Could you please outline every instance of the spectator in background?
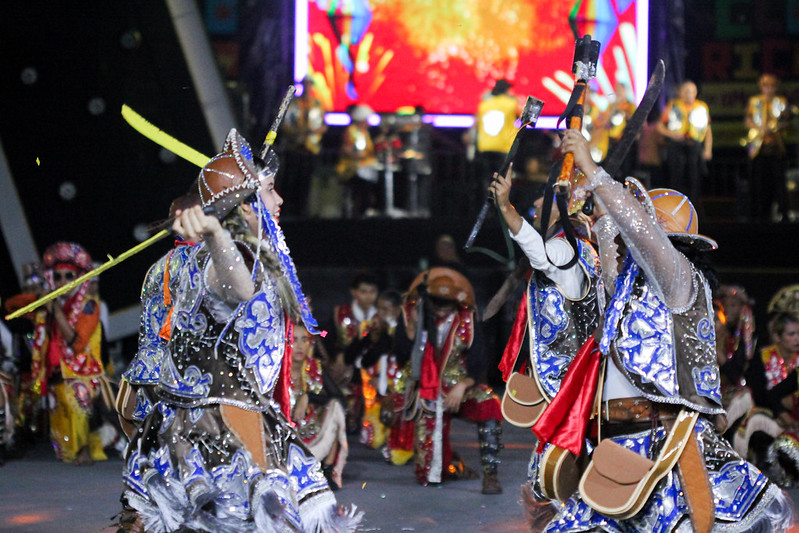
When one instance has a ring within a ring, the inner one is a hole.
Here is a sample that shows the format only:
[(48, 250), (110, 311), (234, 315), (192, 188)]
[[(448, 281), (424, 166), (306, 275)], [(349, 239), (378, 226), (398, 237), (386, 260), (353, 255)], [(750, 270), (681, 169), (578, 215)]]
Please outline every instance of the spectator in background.
[(668, 181), (668, 187), (685, 192), (695, 206), (700, 207), (701, 179), (708, 174), (707, 163), (712, 157), (712, 149), (713, 141), (709, 109), (706, 103), (697, 99), (697, 86), (691, 81), (685, 81), (679, 86), (678, 98), (669, 100), (658, 124), (658, 130), (666, 139), (666, 155), (664, 163)]

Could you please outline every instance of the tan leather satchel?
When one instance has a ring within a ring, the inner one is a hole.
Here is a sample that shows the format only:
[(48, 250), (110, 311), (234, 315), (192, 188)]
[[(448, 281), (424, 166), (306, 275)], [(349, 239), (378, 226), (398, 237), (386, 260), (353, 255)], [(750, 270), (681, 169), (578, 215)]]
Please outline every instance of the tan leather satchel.
[(593, 452), (592, 460), (586, 469), (579, 483), (579, 493), (584, 502), (597, 511), (609, 517), (623, 519), (631, 517), (642, 509), (658, 482), (674, 468), (692, 436), (698, 413), (682, 410), (678, 415), (657, 460), (653, 461), (626, 448), (609, 439), (602, 440)]
[(548, 404), (543, 395), (535, 378), (518, 372), (513, 372), (507, 382), (501, 405), (501, 410), (505, 420), (517, 427), (528, 428), (532, 427), (541, 415)]

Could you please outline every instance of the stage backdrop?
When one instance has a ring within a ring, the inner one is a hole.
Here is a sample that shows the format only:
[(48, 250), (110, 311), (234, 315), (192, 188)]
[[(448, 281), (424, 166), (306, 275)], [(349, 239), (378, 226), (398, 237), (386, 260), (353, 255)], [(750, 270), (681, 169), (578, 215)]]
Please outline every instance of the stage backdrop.
[(596, 105), (601, 108), (606, 106), (617, 80), (633, 88), (637, 101), (644, 93), (647, 77), (648, 0), (419, 0), (296, 0), (295, 78), (299, 81), (309, 74), (314, 78), (320, 96), (330, 111), (343, 111), (352, 103), (366, 103), (377, 112), (394, 112), (402, 107), (422, 105), (429, 114), (473, 114), (483, 94), (491, 89), (497, 79), (506, 78), (513, 84), (513, 92), (521, 98), (532, 95), (545, 101), (544, 115), (557, 116), (564, 108), (575, 79), (571, 71), (575, 40), (569, 24), (570, 15), (576, 20), (580, 35), (591, 34), (602, 46), (597, 78), (592, 85)]

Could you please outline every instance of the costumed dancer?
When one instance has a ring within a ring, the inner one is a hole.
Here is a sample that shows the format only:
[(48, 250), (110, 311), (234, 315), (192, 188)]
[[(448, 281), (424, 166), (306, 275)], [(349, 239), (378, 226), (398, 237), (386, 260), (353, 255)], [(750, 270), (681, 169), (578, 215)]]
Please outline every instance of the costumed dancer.
[[(752, 309), (752, 304), (743, 286), (727, 284), (719, 287), (714, 303), (715, 309), (715, 325), (717, 358), (720, 368), (722, 403), (725, 409), (728, 427), (724, 435), (731, 442), (735, 443), (736, 433), (743, 425), (755, 404), (747, 379), (755, 349), (755, 324)], [(740, 452), (747, 449), (735, 447)]]
[[(607, 307), (599, 350), (608, 357), (598, 428), (600, 439), (575, 494), (562, 506), (546, 531), (673, 531), (677, 530), (784, 531), (791, 525), (792, 513), (789, 497), (753, 465), (743, 460), (720, 435), (713, 418), (723, 413), (708, 274), (713, 277), (701, 251), (715, 248), (715, 242), (697, 232), (696, 214), (689, 200), (681, 192), (665, 189), (639, 192), (638, 199), (593, 162), (586, 142), (578, 132), (565, 131), (563, 149), (573, 153), (576, 166), (585, 173), (598, 206), (608, 213), (595, 223), (603, 274), (607, 283), (610, 272), (617, 273), (614, 293)], [(618, 262), (620, 252), (625, 259), (621, 268)], [(618, 235), (623, 246), (616, 245)]]
[(350, 345), (347, 358), (356, 360), (361, 370), (364, 401), (364, 418), (362, 428), (362, 442), (368, 446), (381, 449), (386, 460), (394, 465), (404, 465), (413, 455), (413, 422), (406, 420), (401, 416), (404, 400), (404, 368), (407, 361), (399, 359), (394, 351), (394, 340), (397, 335), (404, 335), (404, 323), (401, 319), (402, 311), (402, 296), (397, 290), (389, 289), (381, 293), (377, 301), (377, 313), (368, 332)]
[(5, 463), (7, 452), (13, 444), (15, 416), (14, 402), (18, 398), (15, 393), (18, 380), (18, 370), (16, 362), (12, 357), (12, 334), (6, 327), (4, 323), (0, 322), (0, 368), (0, 467)]
[[(101, 358), (101, 339), (100, 306), (98, 300), (88, 293), (89, 281), (83, 283), (64, 296), (41, 307), (35, 316), (32, 362), (33, 390), (47, 399), (51, 439), (57, 456), (61, 461), (84, 465), (106, 458), (100, 433), (90, 428), (90, 419), (96, 407), (95, 400), (101, 395), (111, 395), (107, 383)], [(91, 257), (82, 246), (71, 242), (59, 242), (50, 246), (44, 253), (41, 267), (46, 289), (56, 290), (92, 269)]]
[(799, 373), (799, 316), (792, 313), (775, 312), (768, 323), (772, 344), (761, 349), (758, 356), (752, 359), (752, 370), (749, 374), (748, 379), (757, 403), (766, 409), (755, 409), (746, 424), (745, 431), (739, 430), (734, 443), (752, 451), (772, 480), (783, 486), (790, 486), (799, 480)]
[[(154, 393), (157, 401), (131, 443), (124, 480), (126, 502), (139, 513), (146, 531), (353, 531), (360, 520), (360, 513), (340, 511), (318, 462), (302, 442), (289, 422), (291, 321), (301, 318), (311, 332), (317, 331), (276, 218), (283, 200), (274, 189), (274, 171), (259, 172), (264, 163), (254, 158), (248, 143), (232, 129), (221, 152), (201, 170), (197, 183), (202, 205), (186, 209), (175, 219), (174, 232), (195, 243), (178, 273), (171, 320), (171, 329)], [(218, 216), (207, 216), (203, 209), (213, 210)]]
[(336, 305), (333, 312), (336, 334), (335, 359), (331, 365), (330, 371), (336, 383), (345, 395), (348, 433), (361, 432), (363, 442), (369, 444), (370, 433), (363, 424), (364, 402), (360, 362), (356, 360), (356, 354), (349, 349), (355, 341), (369, 333), (377, 313), (376, 303), (379, 291), (377, 279), (372, 273), (364, 271), (356, 274), (350, 283), (350, 293), (352, 300), (348, 303)]
[[(152, 265), (145, 276), (140, 295), (141, 311), (137, 351), (121, 378), (116, 401), (116, 408), (121, 426), (129, 441), (144, 419), (151, 411), (155, 400), (154, 389), (160, 379), (161, 366), (172, 329), (172, 314), (174, 307), (174, 300), (179, 280), (179, 274), (190, 255), (193, 243), (177, 239), (173, 248)], [(200, 197), (194, 190), (176, 199), (170, 206), (169, 217), (173, 218), (184, 210), (196, 205), (200, 205)]]
[(291, 395), (292, 419), (297, 425), (297, 432), (312, 453), (322, 464), (323, 472), (333, 490), (341, 488), (343, 471), (349, 451), (346, 430), (346, 424), (342, 393), (335, 386), (325, 372), (320, 361), (313, 356), (314, 340), (306, 328), (301, 323), (294, 326), (291, 371)]
[(405, 299), (404, 312), (406, 335), (395, 340), (395, 349), (398, 359), (408, 359), (410, 368), (406, 370), (405, 417), (415, 420), (415, 443), (416, 477), (421, 485), (442, 483), (445, 479), (464, 479), (474, 475), (451, 451), (449, 436), (451, 419), (457, 417), (477, 423), (481, 463), (483, 472), (482, 489), (483, 494), (497, 494), (503, 492), (497, 474), (502, 433), (500, 401), (489, 387), (478, 382), (485, 366), (480, 327), (475, 323), (476, 307), (473, 287), (463, 275), (449, 268), (435, 267), (419, 274), (411, 285)]
[[(180, 272), (190, 255), (194, 243), (177, 240), (174, 247), (152, 265), (145, 276), (140, 295), (141, 311), (137, 351), (121, 378), (115, 405), (120, 425), (129, 442), (133, 441), (144, 420), (152, 411), (157, 399), (155, 391), (160, 379), (161, 367), (172, 330), (171, 323)], [(194, 190), (176, 199), (170, 206), (169, 217), (172, 218), (187, 208), (201, 204), (194, 183)], [(135, 531), (141, 521), (136, 511), (127, 504), (123, 495), (123, 510), (120, 514), (120, 531)], [(130, 475), (127, 460), (135, 450), (129, 445), (124, 454), (123, 479)]]
[[(578, 260), (567, 268), (560, 268), (556, 265), (567, 265), (574, 256), (574, 251), (564, 236), (557, 211), (553, 211), (549, 222), (546, 243), (537, 229), (543, 224), (539, 217), (535, 219), (535, 228), (519, 215), (509, 200), (512, 166), (505, 177), (497, 174), (488, 190), (494, 195), (500, 212), (508, 226), (510, 236), (518, 243), (530, 264), (527, 289), (519, 307), (512, 333), (500, 364), (504, 381), (508, 381), (515, 369), (524, 338), (528, 338), (529, 358), (523, 357), (524, 375), (531, 378), (517, 382), (535, 388), (548, 403), (557, 393), (566, 370), (579, 349), (596, 328), (605, 303), (605, 296), (599, 266), (599, 258), (591, 243), (584, 238), (577, 236)], [(524, 501), (529, 504), (528, 512), (533, 523), (540, 524), (543, 517), (552, 517), (555, 509), (548, 505), (552, 498), (542, 491), (539, 475), (539, 464), (543, 454), (534, 451), (529, 464), (527, 485), (523, 486)], [(539, 410), (531, 408), (512, 414), (504, 412), (509, 423), (523, 427), (531, 427)], [(537, 212), (541, 212), (541, 198), (536, 202)]]

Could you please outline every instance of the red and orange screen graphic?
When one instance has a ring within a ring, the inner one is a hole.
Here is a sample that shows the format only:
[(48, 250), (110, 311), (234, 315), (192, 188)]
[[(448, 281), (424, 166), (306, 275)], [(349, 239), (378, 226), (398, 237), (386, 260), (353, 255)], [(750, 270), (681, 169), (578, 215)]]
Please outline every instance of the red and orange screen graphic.
[(492, 89), (497, 79), (504, 78), (513, 83), (512, 92), (522, 99), (529, 94), (545, 101), (544, 114), (552, 116), (562, 113), (574, 82), (572, 70), (574, 38), (569, 21), (573, 19), (581, 36), (588, 33), (602, 44), (597, 79), (591, 82), (594, 101), (601, 109), (613, 93), (617, 82), (625, 83), (629, 92), (639, 97), (645, 88), (647, 63), (646, 43), (648, 0), (426, 0), (298, 0), (298, 18), (307, 12), (307, 25), (298, 20), (299, 47), (295, 73), (299, 80), (309, 74), (314, 80), (316, 94), (330, 111), (343, 111), (353, 103), (366, 104), (376, 111), (390, 113), (405, 107), (423, 106), (427, 113), (446, 114), (473, 114), (483, 95)]

